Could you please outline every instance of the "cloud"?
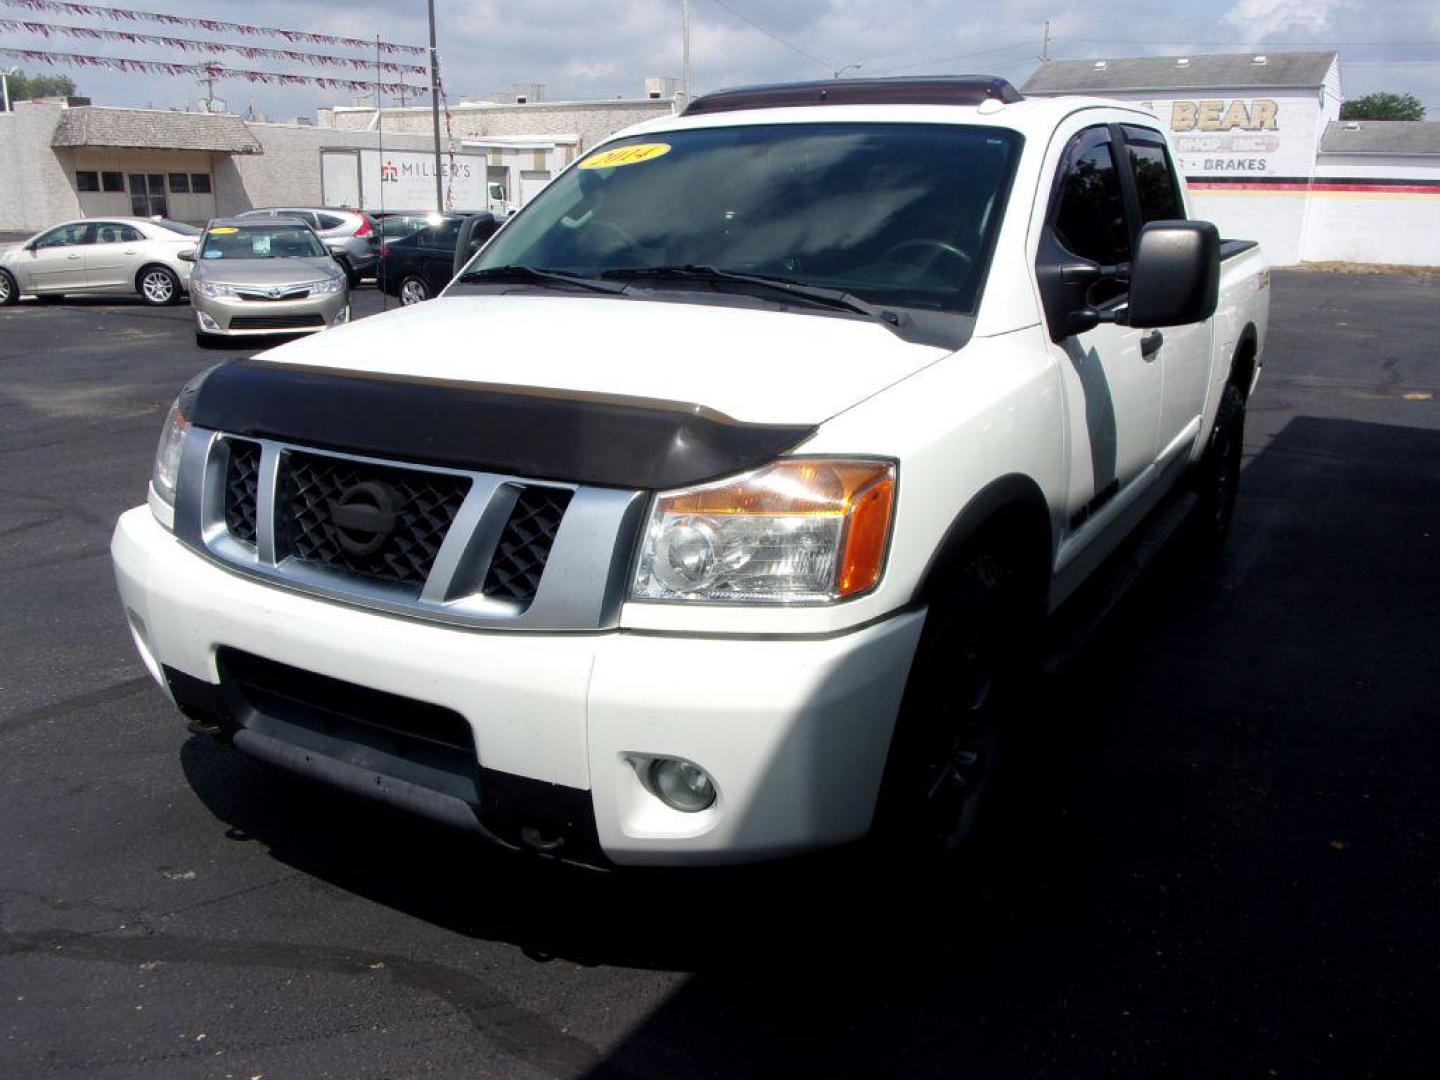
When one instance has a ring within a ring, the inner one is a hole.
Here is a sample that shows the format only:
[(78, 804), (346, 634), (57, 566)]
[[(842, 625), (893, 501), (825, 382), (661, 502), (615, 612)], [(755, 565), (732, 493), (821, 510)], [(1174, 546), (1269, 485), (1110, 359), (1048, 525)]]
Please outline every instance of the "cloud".
[(1279, 31), (1299, 31), (1317, 35), (1331, 31), (1339, 14), (1358, 7), (1356, 0), (1240, 0), (1223, 16), (1222, 22), (1241, 31), (1248, 41), (1258, 41)]

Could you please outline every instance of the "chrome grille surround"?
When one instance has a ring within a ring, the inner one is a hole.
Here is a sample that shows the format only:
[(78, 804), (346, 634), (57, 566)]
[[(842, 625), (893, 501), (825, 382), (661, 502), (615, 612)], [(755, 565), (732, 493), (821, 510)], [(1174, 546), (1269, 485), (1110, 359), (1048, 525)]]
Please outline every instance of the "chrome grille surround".
[[(174, 531), (177, 539), (202, 556), (230, 570), (292, 590), (394, 614), (478, 628), (548, 631), (582, 631), (617, 627), (647, 496), (641, 492), (430, 466), (332, 451), (249, 436), (234, 436), (233, 443), (259, 444), (254, 543), (236, 538), (227, 522), (227, 478), (232, 477), (230, 436), (192, 426), (183, 451), (176, 498)], [(400, 470), (467, 482), (468, 488), (422, 582), (385, 581), (296, 557), (281, 550), (282, 460), (289, 454), (328, 458), (381, 470)], [(529, 501), (559, 512), (551, 542), (528, 604), (511, 590), (494, 589), (492, 565), (514, 577), (514, 551), (499, 547), (514, 519), (549, 528), (549, 519), (537, 522), (521, 501), (529, 493)]]

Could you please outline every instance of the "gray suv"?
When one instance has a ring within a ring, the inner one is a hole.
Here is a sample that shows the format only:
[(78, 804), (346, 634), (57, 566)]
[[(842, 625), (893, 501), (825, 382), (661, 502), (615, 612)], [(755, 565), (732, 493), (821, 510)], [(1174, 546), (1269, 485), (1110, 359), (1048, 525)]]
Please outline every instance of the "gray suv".
[(345, 272), (349, 285), (353, 288), (362, 277), (375, 275), (379, 258), (380, 238), (372, 220), (362, 212), (332, 208), (275, 207), (252, 209), (236, 216), (242, 219), (260, 217), (298, 219), (309, 224)]

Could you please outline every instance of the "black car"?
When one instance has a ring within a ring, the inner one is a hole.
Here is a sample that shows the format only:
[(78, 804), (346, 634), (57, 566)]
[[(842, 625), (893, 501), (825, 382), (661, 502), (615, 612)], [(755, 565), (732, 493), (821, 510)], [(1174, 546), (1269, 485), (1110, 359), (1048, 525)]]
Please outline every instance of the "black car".
[(477, 246), (491, 236), (498, 226), (492, 215), (485, 213), (480, 215), (450, 214), (408, 215), (389, 215), (381, 222), (382, 244), (377, 283), (384, 292), (396, 297), (406, 306), (427, 300), (436, 295), (449, 283), (453, 275), (456, 247), (463, 224), (471, 215), (488, 219), (478, 224), (472, 235), (472, 246)]

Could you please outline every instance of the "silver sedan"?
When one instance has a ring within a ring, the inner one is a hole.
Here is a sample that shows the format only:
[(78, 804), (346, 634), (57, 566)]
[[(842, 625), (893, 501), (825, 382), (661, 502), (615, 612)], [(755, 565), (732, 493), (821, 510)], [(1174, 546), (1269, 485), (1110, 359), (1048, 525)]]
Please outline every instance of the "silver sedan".
[(182, 301), (189, 275), (189, 266), (178, 258), (181, 252), (192, 247), (201, 230), (173, 220), (116, 217), (77, 220), (57, 225), (0, 254), (0, 305), (14, 304), (23, 293), (51, 300), (72, 293), (138, 293), (147, 304), (161, 306)]
[(186, 253), (186, 259), (196, 262), (191, 275), (191, 304), (194, 312), (197, 341), (203, 345), (220, 336), (313, 332), (349, 321), (349, 292), (345, 272), (307, 224), (293, 219), (216, 219), (209, 224), (197, 248)]

